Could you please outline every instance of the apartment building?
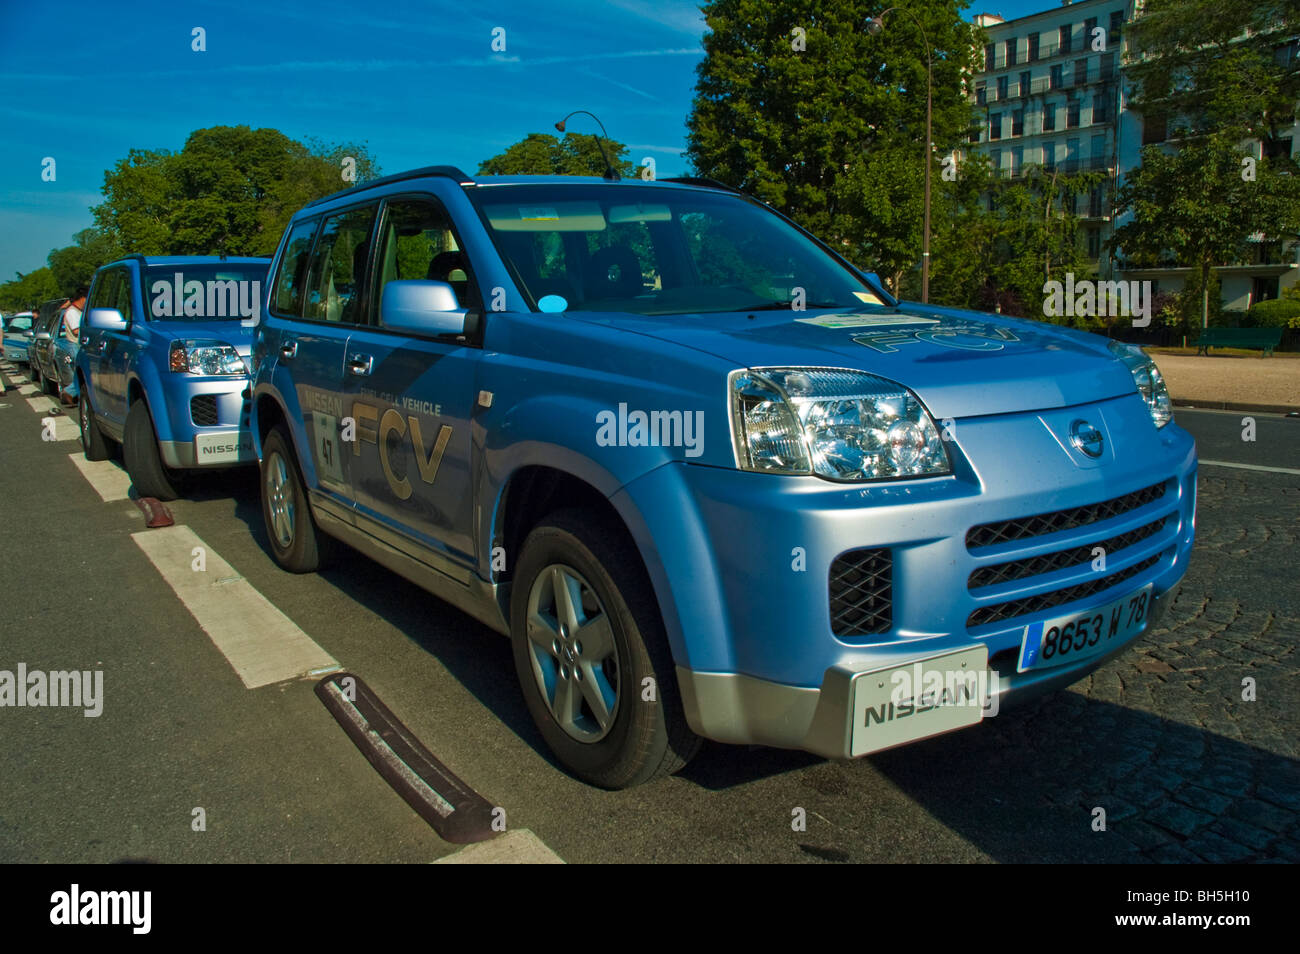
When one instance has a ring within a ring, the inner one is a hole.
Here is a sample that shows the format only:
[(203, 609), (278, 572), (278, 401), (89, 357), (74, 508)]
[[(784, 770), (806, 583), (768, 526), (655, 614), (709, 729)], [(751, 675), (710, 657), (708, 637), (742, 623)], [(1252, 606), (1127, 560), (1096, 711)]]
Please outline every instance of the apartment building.
[(1122, 112), (1122, 62), (1124, 24), (1132, 17), (1133, 0), (1083, 0), (1007, 21), (993, 14), (979, 14), (974, 21), (985, 29), (989, 40), (983, 51), (983, 68), (972, 80), (977, 122), (970, 135), (971, 147), (989, 156), (996, 176), (1014, 180), (1036, 165), (1045, 173), (1099, 171), (1106, 177), (1104, 183), (1076, 201), (1075, 214), (1082, 218), (1087, 255), (1097, 263), (1103, 276), (1109, 276), (1113, 267), (1103, 245), (1113, 231), (1113, 198), (1120, 171), (1121, 141), (1124, 135)]

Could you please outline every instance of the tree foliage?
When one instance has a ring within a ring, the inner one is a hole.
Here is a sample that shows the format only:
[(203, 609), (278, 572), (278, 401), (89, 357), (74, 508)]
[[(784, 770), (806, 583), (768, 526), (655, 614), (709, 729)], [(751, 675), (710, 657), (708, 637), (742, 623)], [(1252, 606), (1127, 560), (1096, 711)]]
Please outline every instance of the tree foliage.
[[(899, 275), (919, 261), (922, 238), (926, 127), (927, 51), (933, 55), (934, 156), (949, 153), (969, 131), (972, 110), (962, 90), (975, 65), (976, 28), (963, 21), (957, 0), (921, 0), (886, 15), (884, 30), (872, 36), (865, 27), (868, 19), (881, 13), (885, 5), (867, 0), (713, 0), (702, 7), (708, 26), (689, 125), (687, 154), (696, 171), (760, 197), (840, 249), (850, 260), (888, 275)], [(931, 178), (940, 181), (936, 162)]]
[[(568, 133), (562, 138), (543, 133), (530, 133), (523, 139), (513, 144), (501, 153), (484, 160), (479, 165), (477, 172), (482, 175), (562, 175), (603, 176), (607, 168), (600, 151), (601, 141), (595, 134)], [(627, 146), (615, 140), (605, 139), (603, 145), (610, 162), (621, 176), (630, 177), (640, 175), (640, 169), (626, 158)]]
[[(318, 142), (300, 143), (275, 130), (241, 126), (203, 128), (192, 133), (181, 151), (133, 150), (105, 173), (104, 202), (93, 210), (97, 226), (124, 250), (146, 254), (195, 254), (268, 255), (274, 250), (291, 215), (305, 203), (376, 175), (378, 169), (363, 145), (326, 145)], [(351, 171), (353, 180), (343, 178)]]
[(60, 288), (50, 267), (43, 267), (25, 274), (15, 272), (15, 279), (0, 285), (0, 309), (8, 312), (32, 309), (44, 301), (68, 294)]

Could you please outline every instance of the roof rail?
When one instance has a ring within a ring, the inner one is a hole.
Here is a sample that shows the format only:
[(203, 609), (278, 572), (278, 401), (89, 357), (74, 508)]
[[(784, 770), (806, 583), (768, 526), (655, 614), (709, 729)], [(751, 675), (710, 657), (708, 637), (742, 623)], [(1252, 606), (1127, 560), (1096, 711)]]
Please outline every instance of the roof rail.
[(738, 194), (741, 190), (723, 183), (714, 179), (705, 177), (671, 177), (657, 181), (670, 182), (705, 187), (714, 188)]
[(357, 192), (392, 183), (412, 179), (436, 176), (454, 179), (463, 186), (476, 184), (472, 178), (455, 166), (445, 165), (435, 165), (411, 170), (374, 179), (314, 200), (304, 207), (310, 207), (331, 201), (344, 195), (350, 195)]

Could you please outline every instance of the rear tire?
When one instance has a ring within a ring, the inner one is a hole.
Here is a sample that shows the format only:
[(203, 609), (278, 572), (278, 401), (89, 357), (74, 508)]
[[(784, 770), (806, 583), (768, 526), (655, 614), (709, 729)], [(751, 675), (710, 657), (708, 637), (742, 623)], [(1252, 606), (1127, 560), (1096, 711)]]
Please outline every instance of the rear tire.
[(290, 440), (281, 426), (275, 426), (264, 439), (260, 476), (260, 494), (265, 525), (273, 557), (283, 569), (296, 573), (309, 573), (327, 565), (335, 550), (335, 540), (318, 529), (311, 514), (304, 482)]
[(148, 406), (143, 398), (139, 398), (129, 408), (125, 423), (123, 439), (123, 454), (126, 468), (138, 495), (142, 497), (152, 497), (162, 501), (174, 500), (178, 495), (177, 486), (179, 482), (177, 475), (162, 462), (155, 430)]
[(82, 446), (85, 459), (89, 461), (101, 461), (110, 458), (110, 450), (104, 437), (98, 425), (95, 421), (93, 411), (84, 385), (80, 390), (80, 394), (78, 407)]
[(575, 509), (554, 513), (528, 535), (521, 550), (511, 595), (511, 633), (517, 674), (529, 712), (555, 756), (578, 778), (604, 788), (621, 790), (677, 772), (695, 755), (703, 741), (688, 728), (682, 707), (673, 663), (653, 589), (631, 541), (620, 527)]

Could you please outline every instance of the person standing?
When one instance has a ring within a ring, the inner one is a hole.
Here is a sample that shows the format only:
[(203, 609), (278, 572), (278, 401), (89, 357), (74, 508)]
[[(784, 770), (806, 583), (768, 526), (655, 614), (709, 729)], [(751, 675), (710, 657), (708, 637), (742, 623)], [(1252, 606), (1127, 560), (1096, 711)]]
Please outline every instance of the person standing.
[(84, 286), (79, 286), (70, 300), (64, 314), (64, 334), (71, 342), (77, 342), (79, 337), (79, 329), (88, 289)]

